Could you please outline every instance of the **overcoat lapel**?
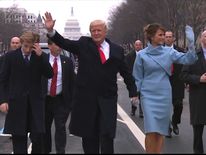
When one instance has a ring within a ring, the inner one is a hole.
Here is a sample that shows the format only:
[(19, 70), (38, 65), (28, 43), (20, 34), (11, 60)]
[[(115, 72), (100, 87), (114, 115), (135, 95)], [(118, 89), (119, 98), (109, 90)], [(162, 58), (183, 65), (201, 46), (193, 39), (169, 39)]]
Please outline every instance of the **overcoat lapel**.
[(64, 76), (65, 78), (64, 74), (65, 76), (65, 66), (63, 66), (67, 63), (66, 62), (60, 54), (61, 63), (62, 71), (62, 83), (64, 86), (64, 81), (63, 83), (64, 80)]
[(100, 56), (98, 52), (97, 45), (93, 42), (92, 42), (88, 45), (90, 46), (89, 49), (93, 49), (91, 51), (94, 55), (94, 56), (99, 58), (99, 61), (101, 61), (101, 60)]

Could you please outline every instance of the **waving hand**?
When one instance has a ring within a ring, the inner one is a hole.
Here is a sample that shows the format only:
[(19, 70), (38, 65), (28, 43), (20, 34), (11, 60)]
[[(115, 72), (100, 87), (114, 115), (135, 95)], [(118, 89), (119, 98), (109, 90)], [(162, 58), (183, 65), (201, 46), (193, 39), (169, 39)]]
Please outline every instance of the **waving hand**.
[(192, 27), (188, 25), (187, 24), (185, 28), (186, 38), (188, 42), (188, 47), (189, 49), (194, 51), (195, 49), (195, 42), (194, 33)]
[(45, 14), (45, 18), (44, 16), (42, 17), (44, 21), (45, 25), (45, 29), (46, 28), (48, 32), (52, 32), (53, 30), (53, 26), (54, 28), (55, 22), (57, 20), (53, 20), (52, 16), (50, 12), (46, 12)]

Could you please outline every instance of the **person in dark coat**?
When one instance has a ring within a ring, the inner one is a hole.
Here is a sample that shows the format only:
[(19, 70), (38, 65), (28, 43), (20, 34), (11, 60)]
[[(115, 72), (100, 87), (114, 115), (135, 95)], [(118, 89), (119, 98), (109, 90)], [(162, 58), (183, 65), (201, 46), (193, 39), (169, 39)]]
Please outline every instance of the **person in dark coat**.
[(55, 94), (52, 94), (52, 87), (54, 79), (55, 76), (52, 79), (42, 78), (42, 84), (43, 92), (45, 99), (45, 118), (46, 132), (44, 136), (43, 143), (44, 143), (43, 147), (39, 145), (41, 143), (37, 140), (41, 140), (41, 138), (36, 137), (32, 138), (34, 139), (35, 143), (32, 144), (32, 153), (36, 154), (37, 153), (41, 153), (48, 154), (51, 152), (52, 148), (52, 134), (51, 130), (52, 128), (52, 124), (54, 121), (55, 129), (55, 134), (54, 138), (55, 142), (55, 149), (57, 154), (65, 154), (65, 150), (67, 137), (66, 132), (66, 127), (65, 125), (67, 121), (70, 112), (72, 108), (72, 103), (71, 105), (73, 93), (74, 81), (75, 76), (73, 63), (71, 59), (70, 58), (60, 54), (62, 50), (61, 48), (60, 48), (54, 43), (49, 39), (48, 40), (48, 47), (50, 50), (50, 54), (47, 55), (47, 61), (53, 66), (54, 66), (54, 59), (57, 58), (57, 73), (53, 67), (53, 69), (57, 79)]
[(60, 54), (62, 50), (53, 42), (49, 39), (48, 40), (48, 46), (50, 50), (49, 61), (52, 66), (53, 63), (52, 58), (57, 58), (57, 61), (59, 58), (60, 63), (56, 63), (58, 64), (57, 84), (56, 95), (52, 96), (51, 92), (52, 82), (53, 79), (49, 80), (47, 79), (42, 81), (43, 83), (43, 87), (46, 88), (43, 92), (46, 96), (45, 118), (46, 122), (45, 150), (47, 154), (51, 152), (52, 143), (52, 139), (51, 132), (52, 123), (54, 120), (55, 128), (55, 143), (56, 153), (59, 154), (65, 154), (66, 140), (67, 135), (66, 132), (66, 128), (65, 126), (70, 112), (72, 108), (72, 98), (73, 94), (74, 80), (75, 76), (73, 63), (71, 59), (65, 56), (61, 55)]
[(32, 133), (41, 134), (45, 132), (44, 115), (44, 106), (42, 93), (41, 88), (41, 80), (42, 76), (49, 78), (53, 77), (53, 73), (51, 65), (46, 61), (46, 57), (42, 52), (40, 47), (38, 44), (34, 44), (35, 42), (34, 33), (30, 32), (24, 32), (20, 38), (22, 47), (10, 52), (6, 53), (3, 63), (2, 69), (0, 73), (0, 92), (5, 92), (0, 94), (0, 111), (7, 113), (5, 124), (4, 133), (12, 135), (13, 152), (19, 154), (27, 154), (27, 136), (28, 132)]
[(76, 81), (76, 86), (74, 92), (74, 101), (71, 114), (70, 127), (70, 133), (77, 136), (82, 137), (82, 144), (84, 152), (93, 154), (104, 153), (114, 153), (113, 139), (115, 138), (117, 113), (117, 101), (118, 97), (117, 90), (117, 73), (119, 72), (123, 77), (129, 91), (129, 96), (134, 100), (138, 100), (137, 91), (133, 77), (128, 69), (124, 59), (124, 51), (122, 47), (115, 44), (106, 38), (107, 27), (104, 21), (100, 20), (96, 20), (90, 23), (90, 27), (91, 37), (82, 37), (76, 41), (65, 39), (57, 32), (53, 29), (55, 22), (49, 12), (46, 12), (44, 18), (45, 26), (48, 31), (48, 36), (60, 47), (77, 55), (78, 57), (79, 64)]
[[(10, 44), (9, 51), (12, 51), (17, 49), (21, 47), (21, 45), (20, 38), (18, 37), (12, 37), (10, 41)], [(1, 55), (0, 58), (0, 66), (2, 66), (4, 55)]]
[(201, 48), (197, 51), (200, 51), (196, 54), (198, 55), (198, 60), (195, 64), (186, 66), (183, 66), (182, 72), (181, 75), (181, 79), (185, 81), (189, 86), (189, 95), (190, 115), (190, 122), (193, 128), (193, 149), (194, 153), (201, 154), (205, 153), (204, 152), (203, 137), (204, 125), (206, 125), (206, 111), (205, 113), (206, 105), (206, 55), (206, 31), (204, 31), (201, 35)]
[[(172, 73), (170, 77), (170, 80), (172, 88), (172, 97), (173, 111), (171, 123), (168, 130), (169, 130), (169, 135), (166, 137), (171, 138), (172, 136), (171, 132), (172, 132), (173, 130), (174, 134), (179, 135), (179, 129), (178, 124), (182, 123), (181, 122), (181, 117), (183, 109), (183, 103), (185, 88), (185, 83), (181, 80), (179, 76), (181, 72), (182, 68), (183, 65), (181, 64), (173, 63), (171, 67)], [(165, 46), (170, 47), (175, 49), (179, 52), (183, 52), (184, 54), (184, 49), (179, 47), (174, 44), (175, 38), (172, 31), (166, 31), (165, 34)]]
[(59, 61), (58, 65), (57, 84), (56, 95), (53, 96), (51, 93), (52, 81), (54, 79), (43, 79), (43, 92), (46, 98), (45, 104), (46, 104), (45, 110), (46, 116), (45, 121), (46, 119), (46, 126), (45, 143), (45, 147), (44, 149), (46, 154), (50, 153), (51, 152), (52, 144), (52, 140), (51, 129), (53, 121), (54, 121), (55, 127), (55, 143), (56, 153), (59, 154), (65, 154), (66, 141), (67, 137), (66, 132), (66, 125), (65, 127), (70, 112), (72, 108), (72, 98), (73, 94), (74, 80), (75, 76), (73, 63), (71, 59), (65, 56), (61, 55), (60, 54), (62, 50), (53, 42), (49, 39), (48, 40), (48, 46), (50, 50), (50, 54), (48, 56), (48, 60), (52, 66), (53, 62), (54, 57), (55, 58)]
[[(21, 47), (21, 45), (20, 38), (16, 36), (14, 37), (12, 37), (10, 41), (10, 44), (9, 51), (16, 50), (16, 49)], [(0, 55), (0, 71), (3, 63), (3, 60), (5, 56), (4, 54), (6, 53), (4, 51), (3, 55)], [(0, 113), (0, 118), (1, 116), (3, 120), (6, 116), (6, 114), (1, 112)], [(1, 130), (2, 128), (2, 132), (4, 128), (2, 125), (3, 128), (0, 127)]]
[[(136, 56), (138, 53), (143, 47), (141, 40), (136, 40), (134, 44), (134, 48), (136, 49), (127, 54), (125, 59), (131, 73), (132, 73), (133, 69), (134, 61), (135, 63)], [(134, 116), (137, 108), (137, 104), (136, 106), (137, 103), (131, 103), (131, 115)], [(140, 102), (139, 104), (138, 102), (139, 106), (139, 117), (142, 118), (143, 118), (143, 114), (141, 106)]]

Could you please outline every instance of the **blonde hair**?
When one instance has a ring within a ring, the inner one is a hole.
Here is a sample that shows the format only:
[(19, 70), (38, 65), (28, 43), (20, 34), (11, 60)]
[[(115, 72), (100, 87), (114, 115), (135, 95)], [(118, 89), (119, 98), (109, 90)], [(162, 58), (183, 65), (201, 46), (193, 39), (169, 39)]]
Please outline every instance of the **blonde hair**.
[(100, 20), (95, 20), (91, 22), (89, 28), (90, 32), (91, 30), (91, 29), (93, 26), (100, 25), (104, 26), (105, 30), (107, 30), (107, 26), (105, 22), (106, 21)]
[(34, 33), (30, 31), (27, 31), (23, 33), (20, 37), (20, 39), (21, 43), (26, 42), (31, 43), (35, 43), (36, 39), (36, 37)]

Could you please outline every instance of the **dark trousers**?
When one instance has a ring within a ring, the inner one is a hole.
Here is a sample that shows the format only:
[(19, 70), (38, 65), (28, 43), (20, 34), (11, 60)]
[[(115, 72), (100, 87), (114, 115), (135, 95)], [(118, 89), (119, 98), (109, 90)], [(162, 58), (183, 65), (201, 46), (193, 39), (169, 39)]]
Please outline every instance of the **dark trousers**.
[[(54, 121), (55, 129), (55, 143), (56, 153), (61, 154), (65, 154), (66, 140), (66, 129), (65, 125), (69, 115), (70, 109), (65, 105), (64, 104), (62, 95), (58, 95), (55, 97), (51, 97), (47, 96), (46, 98), (45, 113), (45, 123), (46, 133), (43, 135), (31, 135), (32, 143), (32, 153), (40, 153), (49, 154), (52, 150), (52, 136), (51, 129), (53, 121)], [(42, 144), (43, 142), (43, 145), (39, 145)]]
[(193, 125), (193, 137), (194, 135), (193, 144), (193, 150), (195, 154), (202, 154), (204, 153), (203, 142), (202, 136), (203, 136), (204, 125)]
[(31, 154), (45, 154), (44, 145), (45, 145), (45, 141), (44, 138), (45, 140), (44, 134), (31, 133), (30, 136), (31, 141), (32, 143), (32, 147)]
[(27, 154), (27, 135), (16, 135), (12, 134), (12, 138), (13, 150), (14, 154)]
[(173, 99), (173, 112), (172, 119), (172, 123), (177, 125), (178, 124), (181, 122), (181, 118), (183, 107), (183, 99)]
[(28, 131), (24, 134), (20, 135), (12, 134), (12, 138), (13, 150), (14, 154), (27, 154), (27, 144), (28, 138), (27, 133), (33, 131), (31, 130), (35, 128), (35, 125), (34, 127), (32, 123), (33, 121), (32, 112), (30, 103), (29, 98), (29, 96), (27, 96), (27, 111), (26, 122), (27, 120), (26, 129), (24, 130)]
[(102, 137), (94, 138), (82, 138), (82, 143), (83, 149), (85, 154), (112, 154), (114, 153), (113, 138), (111, 138), (107, 136), (100, 136)]
[(46, 99), (45, 116), (46, 125), (45, 144), (45, 149), (46, 153), (47, 153), (51, 152), (52, 142), (51, 128), (52, 126), (53, 121), (54, 121), (55, 129), (55, 143), (56, 153), (60, 153), (63, 154), (65, 153), (66, 141), (66, 125), (65, 127), (69, 114), (70, 110), (64, 103), (62, 95), (59, 95), (55, 97), (49, 97), (49, 95)]

